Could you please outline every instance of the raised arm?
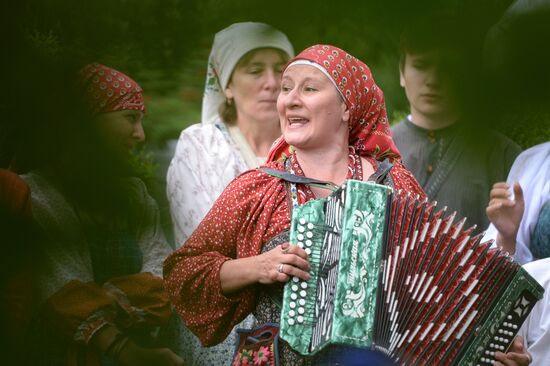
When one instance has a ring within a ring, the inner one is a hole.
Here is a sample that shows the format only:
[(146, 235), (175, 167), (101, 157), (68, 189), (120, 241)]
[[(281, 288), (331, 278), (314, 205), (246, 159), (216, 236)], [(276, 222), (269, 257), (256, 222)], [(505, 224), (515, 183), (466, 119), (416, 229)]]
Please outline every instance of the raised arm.
[(488, 218), (495, 227), (497, 231), (497, 235), (496, 242), (498, 246), (512, 254), (516, 253), (516, 240), (518, 232), (523, 215), (525, 207), (522, 188), (518, 182), (514, 183), (513, 188), (514, 198), (510, 190), (510, 185), (505, 182), (499, 182), (494, 184), (490, 194), (490, 200), (486, 210)]

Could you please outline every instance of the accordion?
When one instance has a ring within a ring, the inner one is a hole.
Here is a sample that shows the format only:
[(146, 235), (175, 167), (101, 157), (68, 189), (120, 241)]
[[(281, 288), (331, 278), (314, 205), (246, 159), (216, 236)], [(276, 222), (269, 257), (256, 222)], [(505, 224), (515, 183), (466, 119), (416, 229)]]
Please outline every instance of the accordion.
[(491, 242), (481, 242), (482, 234), (473, 235), (474, 228), (464, 228), (465, 219), (456, 220), (455, 214), (447, 214), (445, 209), (437, 209), (435, 203), (397, 192), (386, 186), (370, 182), (349, 180), (328, 197), (311, 201), (293, 210), (289, 243), (301, 246), (309, 254), (310, 278), (307, 282), (294, 277), (285, 285), (281, 312), (280, 335), (293, 349), (304, 355), (312, 355), (330, 344), (377, 348), (402, 365), (493, 365), (495, 351), (506, 352), (517, 332), (534, 305), (542, 297), (543, 289), (523, 268), (505, 253), (491, 246)]

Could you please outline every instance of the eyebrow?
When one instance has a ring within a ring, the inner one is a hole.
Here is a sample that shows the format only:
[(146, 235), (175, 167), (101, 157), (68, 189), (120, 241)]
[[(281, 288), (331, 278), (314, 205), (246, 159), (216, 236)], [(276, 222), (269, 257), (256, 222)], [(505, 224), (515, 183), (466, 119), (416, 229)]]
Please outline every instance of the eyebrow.
[[(309, 76), (307, 77), (306, 77), (302, 80), (301, 81), (301, 82), (305, 82), (314, 81), (319, 82), (320, 80), (320, 79)], [(283, 76), (282, 79), (290, 79), (290, 77), (288, 76)]]
[[(268, 64), (266, 62), (258, 61), (257, 62), (253, 62), (249, 63), (243, 67), (258, 66), (263, 66)], [(275, 65), (283, 65), (286, 63), (282, 61), (272, 64)]]

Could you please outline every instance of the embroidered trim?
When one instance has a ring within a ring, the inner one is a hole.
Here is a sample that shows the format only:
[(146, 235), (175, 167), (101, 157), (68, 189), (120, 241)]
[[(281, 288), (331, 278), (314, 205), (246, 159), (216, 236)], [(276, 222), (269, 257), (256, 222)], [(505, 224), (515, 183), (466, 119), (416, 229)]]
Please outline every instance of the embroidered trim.
[(72, 338), (77, 342), (88, 344), (93, 335), (104, 326), (108, 324), (112, 324), (113, 315), (112, 312), (105, 309), (99, 309), (93, 313), (85, 320), (79, 325)]
[(147, 314), (143, 309), (133, 306), (124, 292), (110, 282), (106, 282), (103, 286), (116, 300), (119, 305), (129, 314), (133, 322), (138, 323), (145, 322), (145, 318)]

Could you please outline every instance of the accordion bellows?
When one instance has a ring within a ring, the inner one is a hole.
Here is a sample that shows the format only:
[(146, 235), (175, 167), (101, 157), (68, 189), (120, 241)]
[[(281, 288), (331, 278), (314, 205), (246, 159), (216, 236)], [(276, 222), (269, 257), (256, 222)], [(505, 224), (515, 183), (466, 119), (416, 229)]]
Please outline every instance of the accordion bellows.
[(370, 182), (350, 180), (328, 197), (311, 201), (294, 209), (289, 243), (301, 246), (308, 253), (311, 267), (309, 281), (293, 278), (285, 285), (281, 315), (280, 335), (292, 348), (304, 355), (314, 354), (329, 344), (337, 344), (378, 349), (403, 365), (492, 365), (495, 351), (505, 352), (536, 301), (542, 297), (543, 289), (511, 257), (481, 240), (481, 234), (472, 236), (473, 228), (464, 229), (465, 219), (456, 221), (455, 213), (447, 215), (445, 209), (438, 210), (435, 203), (394, 192), (389, 187)]

